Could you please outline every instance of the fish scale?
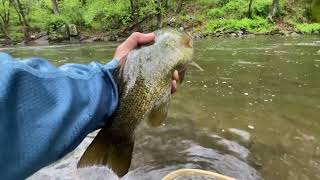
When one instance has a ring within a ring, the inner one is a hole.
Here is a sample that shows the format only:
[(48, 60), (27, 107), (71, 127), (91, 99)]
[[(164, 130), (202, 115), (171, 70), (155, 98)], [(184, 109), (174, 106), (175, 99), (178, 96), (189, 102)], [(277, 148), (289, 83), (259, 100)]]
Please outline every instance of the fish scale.
[[(190, 36), (185, 33), (177, 31), (173, 29), (163, 29), (155, 32), (156, 35), (154, 44), (137, 49), (130, 52), (125, 63), (119, 69), (115, 71), (114, 78), (117, 83), (119, 92), (119, 103), (118, 107), (110, 119), (107, 120), (107, 124), (98, 134), (82, 156), (77, 167), (84, 167), (96, 165), (108, 166), (120, 177), (125, 175), (130, 167), (132, 157), (132, 153), (134, 145), (134, 138), (135, 130), (142, 120), (147, 120), (151, 126), (159, 126), (165, 118), (166, 120), (171, 91), (171, 84), (173, 73), (176, 69), (180, 72), (185, 72), (186, 64), (191, 61), (193, 54), (192, 40)], [(184, 74), (179, 75), (183, 78)]]

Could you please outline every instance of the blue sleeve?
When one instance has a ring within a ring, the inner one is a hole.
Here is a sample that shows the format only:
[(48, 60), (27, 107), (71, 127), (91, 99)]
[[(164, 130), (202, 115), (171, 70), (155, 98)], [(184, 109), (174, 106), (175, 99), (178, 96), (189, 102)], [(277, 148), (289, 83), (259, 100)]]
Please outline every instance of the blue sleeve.
[(88, 133), (100, 128), (105, 124), (105, 120), (112, 115), (117, 106), (118, 100), (116, 85), (112, 77), (112, 72), (118, 65), (118, 61), (114, 60), (105, 65), (97, 63), (91, 63), (87, 65), (73, 64), (68, 64), (58, 68), (51, 65), (45, 60), (38, 58), (34, 58), (21, 61), (17, 61), (7, 54), (0, 52), (0, 175), (1, 179), (24, 179), (41, 168), (57, 160), (70, 152), (79, 145)]

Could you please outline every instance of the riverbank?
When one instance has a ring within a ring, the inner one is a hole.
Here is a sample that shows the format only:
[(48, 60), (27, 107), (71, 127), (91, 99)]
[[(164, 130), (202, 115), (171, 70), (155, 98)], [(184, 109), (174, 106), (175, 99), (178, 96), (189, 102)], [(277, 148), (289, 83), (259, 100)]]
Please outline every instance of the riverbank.
[[(286, 35), (284, 36), (309, 34), (316, 35), (320, 35), (320, 12), (316, 10), (320, 9), (320, 0), (310, 0), (310, 2), (306, 2), (294, 0), (284, 0), (274, 6), (275, 0), (261, 0), (257, 1), (247, 0), (218, 0), (172, 1), (168, 0), (159, 2), (157, 1), (127, 1), (95, 0), (87, 1), (82, 4), (75, 0), (65, 1), (58, 2), (58, 6), (53, 8), (60, 11), (52, 13), (52, 7), (46, 2), (31, 0), (27, 14), (25, 14), (26, 22), (21, 23), (19, 19), (15, 16), (10, 16), (10, 21), (0, 23), (0, 44), (7, 45), (12, 45), (22, 43), (33, 44), (66, 43), (64, 42), (78, 43), (86, 43), (102, 41), (120, 41), (127, 37), (134, 31), (145, 32), (153, 31), (161, 27), (171, 27), (185, 30), (191, 34), (196, 38), (217, 37), (223, 36), (230, 37), (237, 37), (257, 35)], [(0, 10), (1, 15), (15, 14), (14, 4), (9, 4)]]
[[(113, 32), (94, 32), (90, 31), (88, 32), (82, 30), (76, 38), (70, 38), (62, 40), (55, 42), (51, 42), (48, 34), (44, 32), (36, 33), (31, 35), (32, 38), (27, 42), (22, 41), (24, 40), (12, 42), (0, 41), (0, 47), (6, 47), (16, 45), (45, 45), (65, 43), (83, 43), (106, 42), (122, 42), (131, 34), (127, 32), (118, 34)], [(263, 35), (270, 36), (295, 36), (312, 35), (316, 36), (320, 35), (320, 31), (315, 32), (311, 33), (304, 33), (299, 31), (284, 29), (276, 29), (272, 31), (268, 32), (249, 32), (241, 30), (234, 30), (230, 29), (225, 31), (220, 30), (215, 32), (203, 32), (189, 28), (185, 29), (182, 25), (179, 29), (184, 30), (190, 34), (195, 39), (199, 39), (217, 37), (243, 38), (247, 37), (251, 37)], [(148, 30), (144, 32), (149, 32)]]

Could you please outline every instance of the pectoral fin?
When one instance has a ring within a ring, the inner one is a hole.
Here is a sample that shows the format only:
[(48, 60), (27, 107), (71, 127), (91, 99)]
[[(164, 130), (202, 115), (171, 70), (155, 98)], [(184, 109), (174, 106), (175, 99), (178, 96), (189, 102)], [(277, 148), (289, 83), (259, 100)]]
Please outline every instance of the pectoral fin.
[(124, 176), (128, 171), (131, 163), (132, 155), (134, 144), (132, 138), (114, 137), (111, 133), (101, 130), (93, 141), (89, 146), (83, 155), (78, 163), (78, 168), (94, 166), (95, 165), (100, 166), (98, 165), (106, 166), (110, 168), (120, 177)]
[(169, 100), (170, 99), (166, 100), (161, 103), (153, 108), (151, 112), (148, 120), (148, 124), (154, 127), (160, 126), (165, 119), (167, 118), (169, 104)]

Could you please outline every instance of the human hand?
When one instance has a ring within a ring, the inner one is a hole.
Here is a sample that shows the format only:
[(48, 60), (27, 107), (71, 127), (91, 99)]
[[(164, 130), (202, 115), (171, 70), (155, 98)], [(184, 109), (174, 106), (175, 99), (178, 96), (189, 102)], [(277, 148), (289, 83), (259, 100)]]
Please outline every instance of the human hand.
[[(130, 51), (136, 48), (141, 45), (147, 44), (153, 42), (155, 38), (155, 34), (154, 33), (142, 34), (144, 33), (134, 32), (121, 44), (118, 46), (114, 55), (114, 59), (118, 60), (120, 64), (123, 64), (125, 62), (126, 58)], [(179, 80), (179, 74), (177, 70), (175, 70), (173, 74), (172, 81), (171, 89), (171, 93), (175, 93), (177, 89), (177, 83)]]

